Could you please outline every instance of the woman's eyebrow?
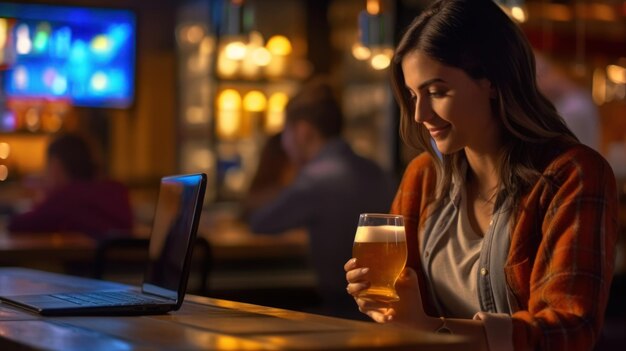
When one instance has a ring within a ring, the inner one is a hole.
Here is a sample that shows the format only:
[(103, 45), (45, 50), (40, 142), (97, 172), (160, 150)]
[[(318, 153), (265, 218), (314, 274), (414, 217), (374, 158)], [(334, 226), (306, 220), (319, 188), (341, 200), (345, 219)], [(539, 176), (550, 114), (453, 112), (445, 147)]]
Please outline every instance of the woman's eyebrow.
[(422, 83), (418, 86), (418, 90), (421, 90), (426, 87), (434, 83), (442, 83), (446, 82), (442, 79), (440, 78), (433, 78)]

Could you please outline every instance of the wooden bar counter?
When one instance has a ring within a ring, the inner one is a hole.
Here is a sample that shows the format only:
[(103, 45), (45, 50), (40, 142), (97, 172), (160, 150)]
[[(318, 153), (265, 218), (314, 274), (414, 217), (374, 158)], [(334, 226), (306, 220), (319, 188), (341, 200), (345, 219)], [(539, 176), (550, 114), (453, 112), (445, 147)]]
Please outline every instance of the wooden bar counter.
[[(122, 316), (44, 317), (0, 303), (0, 350), (61, 350), (65, 351), (84, 350), (96, 351), (135, 350), (461, 350), (470, 350), (472, 345), (465, 339), (458, 336), (437, 334), (397, 328), (368, 322), (353, 321), (217, 299), (188, 295), (180, 310), (165, 315), (137, 316)], [(34, 293), (44, 291), (59, 292), (75, 288), (86, 290), (102, 287), (134, 289), (127, 285), (21, 268), (0, 268), (0, 295)]]

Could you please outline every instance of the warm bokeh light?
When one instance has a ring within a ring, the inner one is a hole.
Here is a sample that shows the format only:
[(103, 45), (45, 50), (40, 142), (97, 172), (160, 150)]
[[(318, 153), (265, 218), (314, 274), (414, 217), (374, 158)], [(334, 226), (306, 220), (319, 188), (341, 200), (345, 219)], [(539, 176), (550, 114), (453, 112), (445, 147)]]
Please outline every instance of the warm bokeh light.
[(215, 45), (215, 41), (212, 37), (208, 37), (208, 36), (203, 38), (200, 44), (199, 49), (199, 54), (204, 56), (206, 55), (210, 55), (214, 50)]
[(4, 55), (5, 53), (4, 47), (5, 47), (7, 41), (8, 27), (8, 23), (7, 19), (3, 18), (0, 18), (0, 64), (4, 63), (5, 59)]
[(382, 70), (387, 68), (390, 64), (391, 60), (389, 56), (384, 53), (380, 53), (373, 56), (370, 62), (373, 68), (377, 70)]
[(594, 71), (592, 81), (592, 96), (594, 101), (597, 105), (601, 105), (605, 103), (607, 98), (606, 85), (606, 77), (604, 72), (605, 71), (597, 67)]
[(271, 61), (272, 57), (270, 52), (264, 47), (259, 47), (254, 49), (251, 53), (251, 57), (254, 64), (258, 66), (267, 66)]
[(275, 35), (269, 39), (266, 45), (267, 49), (269, 50), (271, 54), (279, 56), (284, 56), (289, 55), (292, 51), (292, 47), (291, 43), (287, 37), (280, 35)]
[(40, 126), (40, 115), (39, 111), (35, 108), (30, 108), (26, 111), (25, 116), (25, 123), (28, 130), (33, 132), (38, 130)]
[(0, 18), (0, 49), (4, 49), (4, 47), (6, 43), (7, 33), (8, 27), (8, 23), (7, 19), (3, 18)]
[(218, 110), (217, 109), (216, 127), (218, 135), (223, 138), (231, 138), (236, 136), (241, 126), (241, 104), (242, 106), (241, 95), (235, 89), (226, 89), (219, 94), (217, 102)]
[(240, 76), (250, 79), (255, 79), (259, 78), (260, 70), (260, 66), (257, 62), (263, 63), (266, 65), (270, 62), (271, 56), (264, 47), (264, 40), (262, 34), (257, 31), (251, 31), (248, 36), (245, 56), (241, 62), (239, 69)]
[(237, 61), (242, 60), (246, 56), (247, 48), (245, 44), (241, 41), (234, 41), (229, 43), (225, 46), (224, 51), (226, 58)]
[(218, 109), (223, 110), (239, 110), (241, 107), (241, 96), (237, 90), (231, 89), (225, 89), (219, 94), (217, 103)]
[(216, 126), (217, 134), (223, 139), (229, 139), (235, 137), (238, 133), (241, 126), (241, 111), (237, 110), (218, 110), (217, 115), (217, 122)]
[(199, 25), (191, 25), (186, 27), (181, 31), (183, 31), (183, 35), (182, 37), (188, 42), (194, 44), (199, 43), (203, 38), (205, 34), (203, 27)]
[(251, 112), (261, 112), (265, 110), (267, 104), (267, 100), (264, 94), (257, 90), (252, 90), (245, 95), (243, 99), (243, 104), (244, 110)]
[(261, 32), (254, 30), (248, 34), (248, 46), (251, 47), (255, 48), (257, 47), (264, 46), (264, 38)]
[(367, 0), (366, 7), (367, 12), (371, 15), (375, 15), (379, 14), (381, 10), (380, 7), (380, 1), (378, 0)]
[(8, 143), (4, 142), (0, 142), (0, 159), (7, 159), (10, 155), (10, 146)]
[(0, 165), (0, 181), (5, 181), (8, 177), (9, 172), (8, 168), (4, 165)]
[(217, 71), (220, 76), (225, 77), (229, 77), (233, 76), (237, 73), (239, 66), (239, 62), (234, 60), (228, 59), (225, 54), (221, 54), (218, 56), (217, 67)]
[(273, 134), (282, 130), (284, 126), (284, 122), (285, 118), (284, 111), (289, 99), (287, 94), (282, 92), (276, 92), (269, 97), (268, 102), (268, 106), (264, 129), (269, 134)]
[(287, 67), (287, 57), (283, 56), (273, 56), (270, 64), (264, 67), (264, 72), (265, 76), (273, 78), (277, 78), (282, 76), (285, 74)]
[(371, 50), (365, 46), (364, 46), (359, 42), (357, 42), (353, 44), (352, 49), (352, 55), (358, 60), (364, 61), (365, 60), (369, 59), (371, 56)]
[(283, 92), (276, 92), (271, 95), (269, 99), (268, 108), (269, 111), (276, 111), (280, 112), (284, 111), (289, 99), (287, 94)]
[(526, 12), (523, 7), (517, 6), (515, 6), (511, 8), (511, 16), (517, 21), (521, 23), (522, 23), (526, 22), (527, 18), (527, 16)]
[(617, 65), (609, 65), (606, 70), (607, 76), (608, 79), (614, 83), (619, 84), (626, 84), (626, 67), (624, 67)]

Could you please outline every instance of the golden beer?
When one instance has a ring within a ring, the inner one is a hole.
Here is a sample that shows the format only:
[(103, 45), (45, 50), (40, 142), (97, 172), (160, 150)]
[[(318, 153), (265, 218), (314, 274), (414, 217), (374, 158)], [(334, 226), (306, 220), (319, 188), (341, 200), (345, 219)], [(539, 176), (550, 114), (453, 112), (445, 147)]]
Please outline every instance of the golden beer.
[(407, 250), (404, 226), (390, 225), (378, 225), (376, 226), (359, 226), (356, 233), (353, 248), (353, 255), (357, 260), (359, 266), (369, 268), (368, 278), (370, 282), (370, 287), (359, 294), (360, 298), (389, 302), (396, 301), (399, 299), (394, 287), (395, 283), (406, 263), (407, 257)]

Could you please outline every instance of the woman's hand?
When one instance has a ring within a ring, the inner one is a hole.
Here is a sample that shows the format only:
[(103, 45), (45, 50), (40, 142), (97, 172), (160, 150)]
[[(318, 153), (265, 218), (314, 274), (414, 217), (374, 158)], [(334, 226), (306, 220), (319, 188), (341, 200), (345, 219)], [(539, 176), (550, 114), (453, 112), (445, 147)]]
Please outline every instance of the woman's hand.
[(402, 325), (427, 329), (430, 330), (435, 330), (440, 323), (440, 320), (426, 315), (423, 309), (417, 276), (413, 269), (406, 267), (401, 274), (395, 285), (397, 293), (400, 298), (398, 302), (385, 302), (365, 300), (358, 297), (359, 293), (369, 287), (370, 283), (368, 277), (369, 268), (365, 267), (359, 267), (356, 259), (352, 257), (344, 266), (348, 283), (347, 288), (347, 292), (354, 297), (360, 311), (368, 316), (373, 320), (379, 323), (393, 322)]
[(346, 271), (346, 277), (348, 284), (346, 289), (348, 293), (354, 297), (361, 312), (369, 316), (370, 318), (379, 323), (383, 323), (391, 321), (393, 312), (388, 303), (378, 303), (363, 299), (358, 297), (361, 291), (366, 289), (370, 286), (370, 282), (367, 279), (367, 274), (370, 268), (358, 266), (355, 258), (351, 258), (344, 266), (344, 270)]

